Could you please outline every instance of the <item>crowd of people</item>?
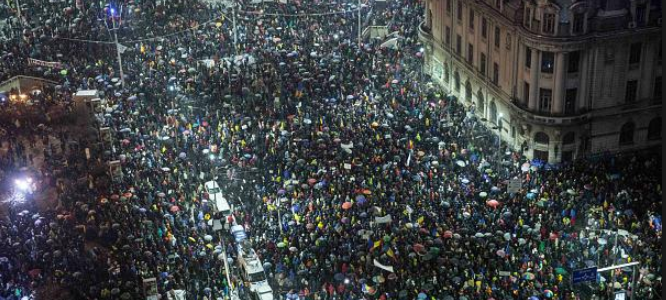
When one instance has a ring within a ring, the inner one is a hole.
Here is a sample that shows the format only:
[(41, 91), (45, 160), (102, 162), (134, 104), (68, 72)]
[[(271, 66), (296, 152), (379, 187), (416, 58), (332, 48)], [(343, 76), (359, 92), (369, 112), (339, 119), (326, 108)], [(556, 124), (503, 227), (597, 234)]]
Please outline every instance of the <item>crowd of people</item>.
[[(421, 1), (393, 1), (385, 11), (371, 11), (372, 3), (362, 9), (402, 36), (397, 49), (379, 47), (381, 39), (365, 39), (360, 46), (357, 41), (357, 6), (340, 1), (253, 4), (243, 0), (234, 17), (230, 8), (185, 0), (157, 4), (140, 1), (99, 7), (97, 3), (32, 5), (24, 14), (24, 37), (0, 45), (2, 79), (21, 74), (37, 75), (62, 82), (52, 95), (71, 95), (77, 90), (96, 89), (105, 102), (94, 122), (113, 131), (112, 141), (93, 153), (92, 160), (69, 164), (62, 175), (68, 183), (58, 186), (58, 206), (40, 213), (33, 208), (12, 213), (0, 230), (0, 297), (19, 300), (48, 285), (65, 286), (70, 299), (144, 299), (143, 279), (155, 277), (161, 299), (172, 297), (175, 290), (186, 290), (187, 299), (227, 299), (234, 289), (247, 291), (247, 283), (237, 276), (225, 277), (223, 249), (235, 249), (234, 240), (225, 232), (215, 231), (210, 221), (220, 217), (202, 185), (215, 179), (234, 208), (232, 222), (243, 225), (253, 248), (257, 250), (276, 297), (312, 299), (589, 299), (593, 294), (607, 296), (612, 290), (629, 289), (639, 299), (657, 299), (661, 294), (661, 157), (646, 153), (600, 156), (558, 166), (530, 160), (499, 141), (465, 105), (427, 81), (420, 71), (423, 63), (415, 33), (424, 8)], [(630, 268), (602, 274), (597, 283), (572, 285), (572, 270), (630, 262), (641, 262), (635, 275)], [(122, 54), (124, 78), (120, 76), (111, 30), (117, 26), (120, 43), (128, 48)], [(27, 58), (63, 62), (64, 70), (27, 66)], [(122, 174), (98, 172), (94, 165), (119, 159)], [(506, 191), (510, 179), (521, 180), (520, 192)]]

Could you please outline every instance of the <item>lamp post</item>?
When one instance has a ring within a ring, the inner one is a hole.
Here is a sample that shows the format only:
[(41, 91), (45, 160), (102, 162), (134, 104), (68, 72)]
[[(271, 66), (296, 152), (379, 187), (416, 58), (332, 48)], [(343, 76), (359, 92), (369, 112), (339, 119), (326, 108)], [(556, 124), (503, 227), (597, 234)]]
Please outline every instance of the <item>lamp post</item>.
[[(105, 24), (108, 30), (113, 30), (114, 39), (114, 43), (116, 47), (117, 57), (118, 65), (119, 63), (120, 80), (123, 91), (125, 88), (125, 82), (121, 53), (121, 46), (118, 41), (117, 31), (120, 27), (116, 28), (116, 11), (114, 8), (110, 8), (109, 12), (111, 16), (112, 22), (112, 28), (110, 29), (108, 28), (108, 24), (105, 20)], [(122, 4), (121, 7), (121, 11), (117, 18), (122, 18)]]

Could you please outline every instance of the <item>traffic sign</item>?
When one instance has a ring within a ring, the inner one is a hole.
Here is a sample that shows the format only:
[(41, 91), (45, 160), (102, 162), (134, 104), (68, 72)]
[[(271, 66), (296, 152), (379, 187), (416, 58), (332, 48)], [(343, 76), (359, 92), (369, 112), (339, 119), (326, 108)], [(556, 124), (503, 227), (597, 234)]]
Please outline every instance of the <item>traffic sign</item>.
[(597, 281), (597, 267), (591, 267), (593, 268), (588, 268), (584, 269), (574, 270), (572, 276), (572, 283), (575, 284), (583, 282)]

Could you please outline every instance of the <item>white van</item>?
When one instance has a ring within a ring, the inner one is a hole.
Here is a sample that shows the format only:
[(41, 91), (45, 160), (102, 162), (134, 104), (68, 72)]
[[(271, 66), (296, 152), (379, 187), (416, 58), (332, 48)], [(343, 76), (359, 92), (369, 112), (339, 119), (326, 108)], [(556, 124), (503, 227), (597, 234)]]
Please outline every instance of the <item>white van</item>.
[(208, 194), (208, 200), (215, 204), (215, 207), (217, 211), (222, 213), (225, 217), (232, 214), (231, 208), (228, 202), (224, 197), (220, 188), (216, 181), (209, 181), (204, 184), (205, 189)]
[(242, 248), (238, 248), (239, 254), (238, 258), (242, 276), (244, 281), (250, 282), (250, 286), (251, 298), (257, 300), (273, 300), (274, 298), (273, 291), (266, 278), (263, 266), (261, 262), (252, 248), (246, 249)]

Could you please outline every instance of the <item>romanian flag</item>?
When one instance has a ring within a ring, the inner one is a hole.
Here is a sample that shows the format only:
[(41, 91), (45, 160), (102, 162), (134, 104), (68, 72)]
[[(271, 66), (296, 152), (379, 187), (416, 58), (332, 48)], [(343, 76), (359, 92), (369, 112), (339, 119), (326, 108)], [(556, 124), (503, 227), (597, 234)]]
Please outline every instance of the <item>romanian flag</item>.
[(372, 247), (370, 248), (370, 252), (371, 251), (381, 246), (382, 245), (382, 241), (380, 240), (374, 242)]

